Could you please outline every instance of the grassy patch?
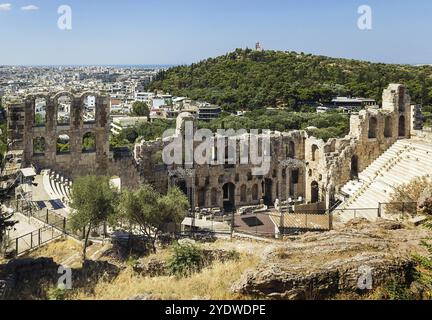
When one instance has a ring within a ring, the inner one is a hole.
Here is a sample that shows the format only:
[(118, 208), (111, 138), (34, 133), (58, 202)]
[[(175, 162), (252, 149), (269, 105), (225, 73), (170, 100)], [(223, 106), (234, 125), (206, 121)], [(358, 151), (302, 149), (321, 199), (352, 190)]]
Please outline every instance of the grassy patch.
[[(156, 277), (152, 278), (136, 275), (131, 268), (125, 269), (113, 282), (101, 282), (96, 285), (94, 290), (94, 294), (90, 295), (82, 291), (75, 292), (71, 297), (73, 299), (88, 300), (86, 299), (107, 300), (127, 299), (140, 294), (149, 294), (158, 299), (175, 299), (184, 300), (196, 298), (207, 298), (216, 300), (229, 299), (239, 299), (246, 298), (230, 292), (231, 284), (239, 279), (243, 272), (258, 265), (259, 259), (254, 256), (242, 254), (238, 260), (229, 261), (224, 263), (216, 262), (211, 266), (203, 269), (201, 272), (192, 274), (188, 277)], [(157, 257), (157, 254), (152, 257)]]

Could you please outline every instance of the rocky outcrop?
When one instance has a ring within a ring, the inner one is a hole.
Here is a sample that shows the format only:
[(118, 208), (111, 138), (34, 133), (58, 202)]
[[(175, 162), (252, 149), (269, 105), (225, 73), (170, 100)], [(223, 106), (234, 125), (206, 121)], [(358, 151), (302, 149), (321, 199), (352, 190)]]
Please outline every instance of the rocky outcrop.
[(240, 280), (232, 285), (232, 291), (246, 295), (278, 299), (323, 299), (330, 298), (339, 293), (354, 293), (363, 294), (393, 281), (409, 286), (412, 281), (414, 266), (411, 249), (415, 242), (419, 243), (425, 235), (418, 229), (403, 226), (399, 223), (381, 220), (376, 223), (370, 223), (364, 220), (355, 220), (341, 229), (322, 234), (309, 234), (295, 238), (293, 242), (277, 246), (271, 250), (258, 268), (244, 273)]
[(151, 277), (163, 276), (167, 276), (169, 273), (168, 271), (166, 262), (162, 260), (156, 259), (152, 259), (146, 262), (140, 261), (135, 265), (133, 267), (133, 271), (142, 276)]
[[(247, 272), (238, 283), (234, 284), (232, 288), (234, 292), (249, 295), (264, 296), (275, 299), (287, 299), (296, 300), (329, 298), (341, 292), (347, 292), (366, 293), (366, 279), (364, 271), (371, 270), (372, 288), (386, 284), (393, 280), (399, 283), (408, 283), (411, 279), (413, 268), (413, 262), (407, 259), (401, 260), (397, 257), (387, 257), (383, 254), (373, 256), (360, 254), (350, 259), (343, 259), (316, 269), (300, 268), (291, 268), (285, 264), (277, 264), (265, 265), (256, 270)], [(363, 284), (362, 276), (365, 280)]]

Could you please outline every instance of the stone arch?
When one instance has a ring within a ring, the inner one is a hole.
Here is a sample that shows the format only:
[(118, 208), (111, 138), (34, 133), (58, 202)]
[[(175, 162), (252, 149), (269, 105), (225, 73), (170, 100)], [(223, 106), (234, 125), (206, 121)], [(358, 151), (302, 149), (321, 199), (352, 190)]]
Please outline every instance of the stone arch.
[(246, 185), (242, 185), (240, 188), (240, 200), (243, 204), (244, 203), (247, 201), (247, 189)]
[(92, 132), (88, 132), (84, 134), (82, 142), (82, 152), (85, 153), (92, 153), (96, 152), (96, 135)]
[(405, 117), (406, 116), (402, 115), (399, 118), (399, 126), (398, 133), (399, 137), (404, 137), (406, 136), (406, 132)]
[(70, 136), (66, 134), (62, 134), (58, 136), (57, 141), (57, 154), (69, 154), (71, 150), (70, 145)]
[(253, 201), (257, 201), (259, 200), (258, 191), (258, 184), (254, 184), (252, 188), (252, 199)]
[(388, 138), (392, 137), (392, 120), (391, 116), (387, 116), (385, 119), (384, 137)]
[(314, 181), (311, 184), (311, 203), (318, 203), (319, 201), (319, 186), (318, 182)]
[(377, 138), (377, 129), (378, 123), (376, 117), (370, 117), (369, 122), (369, 126), (368, 137), (369, 139), (373, 139)]
[(35, 137), (33, 141), (33, 154), (36, 155), (44, 155), (46, 150), (46, 141), (44, 137)]
[(316, 161), (318, 160), (318, 156), (317, 152), (319, 148), (318, 147), (317, 145), (313, 144), (311, 150), (312, 154), (311, 152), (312, 156), (312, 161)]

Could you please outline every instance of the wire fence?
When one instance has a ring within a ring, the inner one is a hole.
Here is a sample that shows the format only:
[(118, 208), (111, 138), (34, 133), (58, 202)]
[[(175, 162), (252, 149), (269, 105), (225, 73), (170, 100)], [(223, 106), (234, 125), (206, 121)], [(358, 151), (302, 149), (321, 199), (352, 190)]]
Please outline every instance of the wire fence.
[(332, 218), (331, 214), (299, 213), (270, 213), (266, 212), (264, 213), (253, 213), (242, 215), (235, 215), (233, 226), (233, 232), (237, 233), (246, 234), (262, 237), (278, 238), (287, 235), (294, 235), (307, 232), (316, 231), (327, 231), (332, 229)]

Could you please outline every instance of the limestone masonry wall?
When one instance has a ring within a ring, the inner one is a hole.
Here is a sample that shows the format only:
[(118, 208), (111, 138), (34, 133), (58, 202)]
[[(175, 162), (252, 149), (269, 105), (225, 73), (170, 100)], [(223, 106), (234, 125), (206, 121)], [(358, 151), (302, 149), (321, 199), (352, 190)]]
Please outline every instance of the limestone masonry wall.
[[(336, 194), (345, 183), (355, 178), (398, 139), (410, 138), (411, 131), (419, 127), (419, 107), (412, 107), (409, 93), (405, 86), (392, 83), (383, 93), (383, 107), (369, 107), (350, 117), (350, 132), (346, 137), (325, 142), (309, 135), (304, 131), (292, 131), (287, 133), (271, 132), (270, 169), (266, 175), (258, 176), (252, 174), (253, 165), (240, 163), (240, 145), (236, 145), (235, 162), (226, 161), (222, 164), (195, 165), (193, 170), (184, 170), (189, 168), (188, 164), (166, 166), (162, 160), (162, 152), (178, 135), (183, 134), (185, 121), (194, 119), (189, 113), (181, 114), (177, 120), (176, 133), (170, 137), (149, 142), (144, 140), (136, 144), (133, 152), (109, 152), (109, 135), (110, 125), (108, 97), (97, 93), (85, 93), (78, 95), (66, 92), (28, 96), (25, 101), (13, 103), (8, 106), (8, 135), (14, 150), (24, 150), (24, 163), (28, 165), (56, 170), (71, 178), (89, 174), (106, 174), (120, 177), (124, 187), (136, 187), (143, 183), (150, 183), (163, 193), (171, 186), (177, 185), (187, 194), (194, 205), (200, 207), (217, 207), (229, 209), (241, 206), (255, 205), (261, 202), (271, 205), (278, 199), (282, 200), (302, 198), (307, 203), (325, 203), (328, 208), (334, 203)], [(59, 98), (66, 96), (71, 102), (69, 124), (58, 124)], [(36, 125), (35, 104), (40, 97), (46, 100), (46, 122), (42, 125)], [(91, 122), (85, 122), (85, 99), (90, 95), (96, 96), (95, 119)], [(70, 152), (58, 153), (56, 140), (63, 135), (70, 137)], [(83, 136), (89, 133), (95, 136), (96, 148), (90, 152), (83, 150)], [(45, 148), (44, 153), (34, 153), (35, 140), (44, 138)], [(215, 148), (213, 158), (217, 158), (218, 152)]]

